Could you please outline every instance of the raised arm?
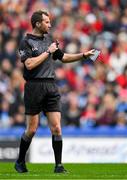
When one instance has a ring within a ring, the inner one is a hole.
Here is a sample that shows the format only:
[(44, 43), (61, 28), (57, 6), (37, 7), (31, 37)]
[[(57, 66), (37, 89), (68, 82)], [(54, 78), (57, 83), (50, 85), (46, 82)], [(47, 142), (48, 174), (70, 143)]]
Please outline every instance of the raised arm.
[(49, 53), (45, 51), (45, 52), (40, 55), (36, 57), (28, 58), (24, 63), (26, 67), (28, 70), (32, 70), (33, 69), (39, 65), (48, 58)]
[(49, 54), (55, 52), (58, 48), (56, 45), (56, 43), (52, 43), (49, 47), (47, 51), (43, 52), (43, 53), (36, 57), (27, 58), (24, 63), (26, 67), (28, 70), (32, 70), (33, 69), (39, 65), (48, 58)]
[(62, 57), (62, 62), (65, 63), (69, 63), (81, 60), (82, 59), (87, 58), (91, 55), (93, 55), (95, 50), (93, 49), (84, 53), (83, 53), (72, 54), (64, 53), (63, 59)]

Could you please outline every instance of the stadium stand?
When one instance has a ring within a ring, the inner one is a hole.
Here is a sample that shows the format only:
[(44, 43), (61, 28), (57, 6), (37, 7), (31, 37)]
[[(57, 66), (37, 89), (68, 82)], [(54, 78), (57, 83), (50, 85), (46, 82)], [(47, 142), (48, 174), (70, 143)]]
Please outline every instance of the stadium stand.
[[(59, 39), (61, 48), (68, 53), (75, 53), (83, 50), (87, 50), (93, 48), (101, 49), (101, 54), (98, 60), (93, 64), (90, 60), (77, 62), (70, 64), (63, 64), (59, 62), (56, 63), (56, 67), (57, 83), (61, 94), (62, 106), (62, 118), (63, 134), (68, 135), (74, 134), (79, 135), (99, 136), (97, 135), (122, 136), (127, 135), (126, 129), (127, 127), (127, 1), (121, 0), (69, 0), (65, 1), (55, 0), (16, 0), (12, 1), (8, 0), (1, 0), (0, 3), (0, 136), (10, 135), (19, 137), (25, 125), (23, 98), (24, 81), (22, 77), (22, 72), (23, 66), (20, 62), (18, 51), (19, 44), (24, 34), (31, 31), (29, 20), (31, 13), (36, 9), (50, 9), (51, 13), (53, 39)], [(38, 131), (38, 135), (49, 135), (49, 130), (46, 129), (47, 124), (46, 117), (42, 114), (40, 118), (40, 126)], [(43, 132), (40, 131), (43, 126)]]

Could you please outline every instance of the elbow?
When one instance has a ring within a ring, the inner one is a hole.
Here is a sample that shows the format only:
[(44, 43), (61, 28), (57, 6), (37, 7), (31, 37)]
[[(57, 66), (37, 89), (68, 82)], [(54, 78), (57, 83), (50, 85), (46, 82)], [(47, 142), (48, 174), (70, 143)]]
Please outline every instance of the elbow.
[(61, 61), (63, 62), (61, 63), (66, 63), (67, 59), (67, 55), (65, 53), (64, 55)]
[(26, 66), (27, 70), (32, 70), (33, 69), (32, 65), (29, 61), (27, 62), (26, 60), (25, 64), (25, 68)]
[(63, 63), (67, 62), (63, 59), (60, 61)]
[(29, 70), (30, 70), (34, 69), (30, 66), (25, 67)]

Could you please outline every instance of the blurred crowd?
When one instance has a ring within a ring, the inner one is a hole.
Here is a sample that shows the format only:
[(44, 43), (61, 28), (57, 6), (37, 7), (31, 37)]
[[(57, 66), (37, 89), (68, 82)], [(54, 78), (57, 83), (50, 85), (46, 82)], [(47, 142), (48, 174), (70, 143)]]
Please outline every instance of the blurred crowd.
[[(64, 126), (72, 126), (81, 128), (103, 126), (116, 126), (125, 127), (127, 123), (127, 0), (0, 0), (0, 128), (3, 128), (17, 126), (25, 126), (25, 121), (23, 100), (24, 82), (22, 75), (23, 65), (20, 61), (18, 53), (18, 47), (21, 39), (27, 32), (31, 32), (30, 17), (33, 11), (40, 9), (48, 10), (51, 16), (52, 27), (51, 30), (54, 40), (58, 39), (60, 42), (60, 47), (64, 52), (71, 53), (76, 53), (93, 48), (101, 50), (101, 54), (97, 61), (94, 63), (88, 59), (73, 63), (63, 64), (57, 60), (56, 65), (56, 69), (57, 83), (61, 94), (62, 124)], [(42, 113), (40, 116), (40, 126), (45, 127), (47, 124), (46, 118)]]

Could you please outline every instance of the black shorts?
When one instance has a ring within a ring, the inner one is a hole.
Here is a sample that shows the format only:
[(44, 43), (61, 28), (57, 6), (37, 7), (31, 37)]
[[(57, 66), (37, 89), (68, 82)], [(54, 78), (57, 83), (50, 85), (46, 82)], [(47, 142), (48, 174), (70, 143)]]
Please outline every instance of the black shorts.
[(49, 112), (60, 112), (60, 95), (58, 91), (58, 88), (55, 82), (55, 80), (51, 79), (46, 79), (42, 80), (38, 79), (40, 80), (33, 80), (27, 81), (25, 85), (24, 96), (25, 110), (25, 114), (34, 115), (40, 113), (42, 110), (44, 113)]

